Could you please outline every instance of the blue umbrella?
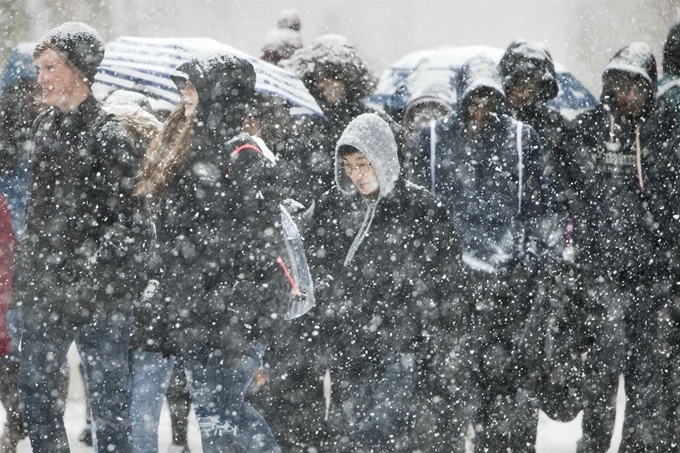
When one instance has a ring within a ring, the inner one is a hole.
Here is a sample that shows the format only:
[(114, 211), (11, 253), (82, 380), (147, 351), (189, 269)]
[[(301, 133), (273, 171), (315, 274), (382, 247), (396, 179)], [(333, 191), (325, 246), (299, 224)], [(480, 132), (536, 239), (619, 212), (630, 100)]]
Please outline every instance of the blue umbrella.
[(113, 90), (124, 89), (142, 92), (149, 97), (155, 110), (171, 110), (180, 99), (178, 91), (169, 76), (175, 68), (185, 61), (197, 56), (212, 53), (225, 53), (239, 56), (248, 60), (253, 64), (257, 76), (256, 91), (277, 96), (289, 101), (296, 108), (296, 113), (310, 113), (323, 116), (322, 112), (299, 78), (288, 71), (258, 59), (232, 47), (209, 38), (159, 38), (121, 37), (107, 44), (105, 57), (98, 71), (93, 88), (95, 95), (100, 98), (104, 98)]
[(0, 86), (0, 90), (25, 80), (37, 80), (38, 76), (38, 72), (33, 59), (33, 51), (36, 43), (24, 42), (18, 44), (13, 50), (7, 61)]

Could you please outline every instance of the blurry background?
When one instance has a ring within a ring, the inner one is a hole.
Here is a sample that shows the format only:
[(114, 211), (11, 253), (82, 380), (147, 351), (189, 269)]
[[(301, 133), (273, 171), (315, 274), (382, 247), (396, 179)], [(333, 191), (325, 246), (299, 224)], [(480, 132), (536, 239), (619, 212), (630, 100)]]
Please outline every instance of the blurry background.
[(680, 0), (268, 0), (0, 0), (0, 62), (4, 60), (16, 42), (37, 39), (49, 28), (68, 20), (84, 21), (98, 29), (107, 40), (124, 35), (155, 36), (208, 36), (258, 56), (266, 34), (275, 25), (280, 12), (286, 9), (296, 9), (302, 21), (302, 34), (305, 44), (321, 34), (334, 33), (346, 35), (377, 74), (406, 52), (445, 45), (485, 44), (504, 48), (514, 37), (545, 41), (556, 60), (566, 66), (598, 97), (600, 90), (600, 74), (614, 51), (633, 41), (645, 41), (653, 47), (660, 67), (662, 46), (668, 29), (680, 19)]

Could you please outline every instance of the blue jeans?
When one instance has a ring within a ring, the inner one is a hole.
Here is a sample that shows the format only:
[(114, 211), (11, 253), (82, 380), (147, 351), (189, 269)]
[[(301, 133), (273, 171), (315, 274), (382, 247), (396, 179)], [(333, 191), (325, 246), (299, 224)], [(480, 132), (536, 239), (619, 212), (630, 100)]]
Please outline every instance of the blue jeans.
[(130, 361), (130, 416), (132, 427), (132, 444), (134, 453), (158, 453), (158, 430), (162, 407), (163, 399), (170, 381), (175, 360), (164, 356), (160, 353), (137, 350), (132, 350)]
[(46, 313), (39, 310), (24, 309), (20, 365), (19, 387), (21, 400), (24, 406), (24, 420), (27, 426), (33, 453), (65, 453), (70, 452), (64, 422), (64, 407), (57, 397), (58, 393), (60, 370), (72, 342), (75, 341), (83, 361), (85, 387), (88, 394), (92, 417), (95, 448), (100, 452), (127, 453), (131, 451), (128, 409), (129, 367), (128, 359), (129, 341), (132, 325), (132, 310), (116, 313), (97, 312), (86, 321), (77, 322), (67, 317), (60, 317), (53, 313)]
[(5, 430), (22, 431), (23, 421), (21, 414), (18, 388), (19, 372), (19, 348), (21, 337), (21, 309), (12, 309), (7, 312), (6, 320), (7, 328), (11, 341), (11, 351), (10, 355), (4, 357), (0, 357), (0, 400), (7, 413), (7, 420), (5, 426)]
[(199, 426), (201, 431), (203, 451), (207, 453), (218, 453), (231, 450), (230, 446), (235, 444), (243, 450), (252, 453), (281, 453), (269, 426), (260, 413), (252, 406), (244, 401), (245, 393), (255, 373), (260, 365), (266, 346), (262, 344), (252, 344), (250, 352), (244, 356), (235, 368), (226, 368), (212, 350), (205, 349), (192, 356), (184, 355), (185, 367)]
[(412, 397), (418, 372), (418, 362), (415, 354), (395, 352), (384, 357), (376, 367), (369, 366), (361, 370), (337, 370), (332, 384), (332, 394), (335, 402), (329, 415), (330, 423), (335, 433), (332, 441), (334, 451), (356, 451), (357, 447), (362, 451), (385, 452), (400, 451), (405, 447)]
[[(267, 345), (254, 344), (236, 368), (225, 368), (209, 349), (194, 354), (187, 354), (183, 356), (194, 407), (199, 425), (204, 453), (219, 453), (232, 450), (235, 445), (248, 452), (258, 453), (281, 452), (267, 423), (256, 409), (244, 401), (245, 393), (260, 364)], [(133, 351), (131, 359), (131, 370), (130, 411), (132, 423), (133, 449), (134, 453), (158, 453), (158, 425), (164, 396), (170, 381), (174, 360), (155, 352)]]
[(21, 340), (21, 331), (22, 319), (21, 314), (22, 310), (19, 308), (8, 310), (6, 317), (6, 323), (11, 342), (11, 356), (19, 358), (19, 347)]

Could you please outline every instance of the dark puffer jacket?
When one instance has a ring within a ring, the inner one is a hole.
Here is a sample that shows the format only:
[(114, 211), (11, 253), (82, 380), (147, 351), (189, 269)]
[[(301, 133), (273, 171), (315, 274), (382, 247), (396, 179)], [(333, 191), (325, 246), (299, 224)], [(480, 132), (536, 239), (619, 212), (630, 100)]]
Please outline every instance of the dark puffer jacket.
[(255, 73), (248, 61), (235, 57), (221, 55), (208, 58), (191, 60), (178, 68), (178, 77), (186, 77), (197, 87), (199, 102), (189, 157), (181, 170), (170, 180), (155, 209), (159, 213), (156, 225), (160, 289), (159, 297), (152, 299), (159, 313), (151, 316), (154, 328), (140, 333), (148, 336), (146, 345), (171, 353), (205, 347), (221, 350), (226, 360), (237, 359), (253, 340), (265, 342), (280, 314), (279, 302), (291, 291), (276, 260), (283, 250), (274, 185), (275, 179), (273, 163), (247, 134), (237, 135), (246, 113), (246, 105), (254, 94)]
[[(664, 273), (668, 263), (664, 243), (671, 241), (665, 228), (667, 183), (674, 180), (674, 169), (669, 163), (671, 152), (668, 146), (675, 126), (666, 122), (669, 116), (656, 106), (654, 94), (656, 87), (656, 63), (648, 45), (641, 43), (634, 43), (619, 51), (612, 59), (603, 74), (603, 104), (578, 116), (570, 133), (569, 145), (575, 150), (579, 167), (578, 180), (579, 218), (583, 220), (577, 225), (577, 244), (581, 244), (577, 260), (596, 276), (607, 276), (618, 283), (635, 285)], [(648, 100), (633, 119), (627, 118), (618, 113), (613, 98), (613, 87), (608, 75), (620, 71), (636, 78)]]
[(380, 185), (379, 199), (370, 201), (360, 196), (343, 170), (341, 158), (336, 154), (336, 187), (324, 195), (314, 212), (310, 229), (306, 238), (309, 244), (308, 254), (316, 280), (318, 305), (315, 309), (314, 320), (321, 328), (319, 339), (322, 344), (322, 358), (331, 358), (338, 367), (361, 366), (362, 362), (376, 363), (389, 352), (421, 351), (429, 335), (437, 339), (441, 328), (454, 329), (458, 327), (453, 316), (447, 318), (448, 325), (439, 326), (440, 310), (448, 310), (453, 315), (457, 313), (462, 278), (458, 237), (449, 220), (447, 210), (424, 189), (401, 179), (395, 142), (388, 125), (375, 115), (367, 114), (359, 117), (348, 126), (337, 146), (352, 145), (366, 156), (376, 171)]
[(65, 114), (55, 108), (50, 108), (38, 117), (34, 125), (34, 148), (31, 160), (31, 177), (24, 235), (17, 252), (16, 277), (14, 299), (25, 307), (70, 316), (86, 317), (98, 310), (120, 310), (130, 306), (139, 289), (132, 276), (132, 230), (134, 175), (136, 164), (133, 145), (119, 122), (111, 115), (104, 112), (94, 97), (90, 96), (77, 109)]

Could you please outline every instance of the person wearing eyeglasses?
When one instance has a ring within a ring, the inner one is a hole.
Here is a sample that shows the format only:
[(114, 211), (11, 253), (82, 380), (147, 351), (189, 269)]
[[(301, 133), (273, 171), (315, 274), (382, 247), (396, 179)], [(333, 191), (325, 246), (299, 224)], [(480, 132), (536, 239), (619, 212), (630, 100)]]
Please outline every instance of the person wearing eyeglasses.
[(425, 356), (435, 348), (443, 328), (456, 329), (455, 317), (448, 326), (439, 325), (441, 309), (457, 313), (459, 288), (462, 284), (461, 255), (457, 235), (450, 222), (447, 209), (423, 188), (406, 181), (401, 175), (396, 143), (389, 124), (374, 114), (361, 114), (347, 126), (337, 144), (335, 158), (335, 187), (324, 194), (314, 210), (306, 238), (309, 244), (308, 255), (316, 284), (318, 306), (313, 309), (310, 324), (319, 327), (310, 339), (320, 380), (314, 394), (318, 416), (312, 429), (324, 433), (326, 442), (333, 451), (398, 451), (407, 441), (411, 417), (418, 418), (419, 413), (410, 413), (413, 391), (420, 377), (428, 373), (424, 366)]

